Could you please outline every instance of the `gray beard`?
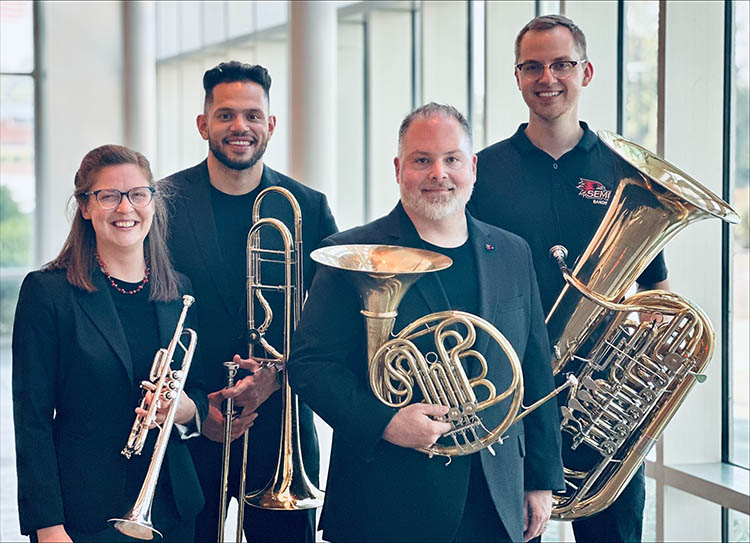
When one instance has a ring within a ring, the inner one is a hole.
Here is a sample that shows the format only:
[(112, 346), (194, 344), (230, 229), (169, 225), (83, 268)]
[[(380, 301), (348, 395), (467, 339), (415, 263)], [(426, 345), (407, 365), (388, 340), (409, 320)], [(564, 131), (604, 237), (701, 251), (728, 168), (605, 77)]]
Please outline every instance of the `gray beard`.
[(430, 221), (438, 221), (455, 214), (464, 209), (470, 198), (473, 191), (473, 184), (466, 194), (456, 191), (453, 195), (433, 201), (428, 201), (422, 197), (418, 191), (408, 192), (401, 190), (401, 197), (402, 205), (407, 209)]

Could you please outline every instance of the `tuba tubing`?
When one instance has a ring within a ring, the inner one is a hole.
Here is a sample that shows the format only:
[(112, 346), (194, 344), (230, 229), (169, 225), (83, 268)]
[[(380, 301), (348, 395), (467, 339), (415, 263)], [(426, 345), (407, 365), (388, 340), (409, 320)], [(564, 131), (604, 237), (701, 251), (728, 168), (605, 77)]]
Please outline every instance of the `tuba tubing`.
[[(621, 302), (626, 292), (651, 261), (676, 234), (690, 224), (713, 216), (734, 224), (740, 219), (731, 207), (690, 176), (649, 151), (611, 132), (599, 131), (599, 136), (620, 158), (635, 169), (634, 174), (620, 179), (608, 211), (572, 272), (564, 261), (568, 253), (562, 245), (549, 250), (566, 283), (546, 319), (553, 350), (553, 374), (574, 374), (579, 382), (569, 390), (565, 403), (561, 406), (566, 490), (555, 496), (552, 517), (567, 520), (595, 515), (615, 501), (635, 473), (696, 381), (703, 382), (705, 369), (713, 354), (714, 336), (712, 325), (701, 309), (687, 299), (667, 291), (643, 291)], [(628, 314), (636, 312), (649, 316), (643, 322), (631, 320)]]

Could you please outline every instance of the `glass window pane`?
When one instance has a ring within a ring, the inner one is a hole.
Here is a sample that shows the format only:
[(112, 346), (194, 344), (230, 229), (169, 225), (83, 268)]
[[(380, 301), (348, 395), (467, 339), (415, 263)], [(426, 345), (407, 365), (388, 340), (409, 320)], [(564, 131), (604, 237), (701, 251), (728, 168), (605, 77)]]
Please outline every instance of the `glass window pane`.
[(226, 16), (228, 9), (226, 2), (220, 2), (213, 0), (211, 1), (202, 1), (203, 20), (202, 24), (205, 41), (205, 45), (217, 43), (227, 38), (227, 25)]
[(625, 63), (624, 86), (625, 105), (624, 136), (650, 149), (657, 150), (657, 105), (658, 17), (659, 3), (655, 0), (641, 2), (625, 2), (626, 27), (625, 32)]
[(33, 43), (33, 7), (31, 1), (1, 1), (0, 6), (0, 72), (29, 73), (33, 71), (34, 58)]
[(0, 79), (0, 232), (0, 269), (2, 273), (2, 294), (0, 298), (0, 337), (8, 336), (11, 331), (14, 310), (20, 278), (31, 267), (33, 258), (32, 245), (33, 214), (35, 202), (34, 141), (34, 83), (32, 77), (3, 75)]
[(656, 494), (657, 490), (656, 485), (656, 480), (646, 476), (646, 497), (643, 522), (642, 541), (645, 543), (657, 542), (656, 533)]
[(732, 227), (735, 240), (733, 259), (733, 330), (732, 373), (733, 377), (732, 403), (733, 427), (731, 432), (730, 461), (750, 468), (750, 398), (747, 384), (750, 380), (750, 339), (747, 332), (750, 327), (750, 135), (750, 101), (749, 52), (750, 2), (734, 2), (735, 37), (733, 81), (734, 85), (733, 118), (734, 133), (732, 150), (734, 170), (732, 174), (733, 190), (731, 203), (742, 218), (742, 224)]
[(287, 2), (281, 2), (264, 0), (255, 2), (257, 21), (257, 28), (258, 30), (275, 26), (287, 22), (288, 14), (287, 15), (288, 6)]
[(728, 542), (745, 542), (750, 541), (750, 516), (737, 511), (729, 510), (729, 525), (728, 529), (729, 535)]

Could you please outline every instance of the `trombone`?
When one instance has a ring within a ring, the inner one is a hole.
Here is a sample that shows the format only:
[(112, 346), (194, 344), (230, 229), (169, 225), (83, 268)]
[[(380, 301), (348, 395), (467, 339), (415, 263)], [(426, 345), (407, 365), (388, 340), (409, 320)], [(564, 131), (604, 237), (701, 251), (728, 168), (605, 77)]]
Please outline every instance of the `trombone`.
[[(252, 213), (253, 225), (248, 233), (246, 248), (247, 266), (247, 301), (249, 354), (256, 362), (281, 369), (282, 414), (279, 454), (274, 475), (263, 489), (246, 493), (247, 457), (249, 446), (249, 429), (243, 435), (243, 454), (239, 488), (239, 500), (236, 540), (241, 542), (245, 505), (272, 510), (302, 510), (320, 507), (323, 502), (323, 493), (313, 485), (306, 473), (301, 454), (297, 396), (291, 392), (286, 365), (291, 348), (291, 335), (297, 325), (302, 311), (304, 286), (303, 277), (302, 220), (299, 204), (291, 192), (282, 187), (272, 186), (261, 191), (254, 203)], [(228, 499), (228, 478), (233, 405), (227, 401), (225, 421), (218, 541), (223, 542), (226, 510)], [(292, 209), (294, 220), (294, 237), (283, 222), (275, 218), (260, 218), (260, 209), (263, 198), (272, 193), (278, 193), (286, 198)], [(269, 343), (265, 336), (273, 319), (272, 309), (263, 292), (281, 292), (284, 298), (282, 346), (278, 349)], [(260, 267), (264, 264), (284, 265), (284, 282), (280, 284), (263, 284)], [(282, 240), (283, 250), (261, 248), (261, 232), (269, 229), (278, 233)], [(255, 304), (256, 299), (264, 312), (262, 323), (256, 317)], [(229, 382), (233, 383), (236, 368), (228, 362)]]
[[(148, 412), (145, 416), (137, 415), (122, 454), (129, 460), (133, 454), (141, 455), (150, 426), (155, 421), (158, 408), (164, 402), (169, 404), (169, 409), (165, 420), (159, 428), (160, 432), (153, 451), (152, 457), (144, 482), (134, 505), (122, 518), (109, 519), (116, 529), (127, 536), (138, 539), (151, 540), (155, 534), (162, 538), (162, 533), (155, 529), (151, 520), (151, 511), (157, 482), (177, 411), (178, 404), (192, 360), (197, 342), (197, 333), (184, 325), (188, 310), (195, 300), (192, 296), (183, 295), (183, 307), (173, 337), (166, 349), (162, 348), (157, 351), (150, 372), (150, 381), (142, 381), (141, 386), (144, 390), (152, 393), (150, 402), (145, 395), (139, 406)], [(172, 370), (171, 366), (178, 346), (184, 351), (181, 370)], [(182, 341), (183, 334), (190, 336), (187, 348)]]

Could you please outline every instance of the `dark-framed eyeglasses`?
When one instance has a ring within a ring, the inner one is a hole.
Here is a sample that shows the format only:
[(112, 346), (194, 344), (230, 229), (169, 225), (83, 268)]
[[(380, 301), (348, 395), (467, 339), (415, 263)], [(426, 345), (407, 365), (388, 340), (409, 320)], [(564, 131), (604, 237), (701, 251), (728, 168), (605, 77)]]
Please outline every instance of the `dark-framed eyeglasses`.
[(578, 61), (566, 60), (556, 61), (546, 65), (536, 61), (529, 61), (522, 63), (516, 65), (516, 68), (524, 79), (533, 80), (539, 79), (543, 75), (545, 68), (548, 68), (553, 76), (558, 79), (564, 79), (571, 76), (574, 72), (575, 67), (579, 64), (583, 65), (587, 62), (587, 58)]
[(99, 205), (104, 209), (113, 209), (119, 206), (122, 200), (123, 196), (126, 196), (131, 205), (136, 208), (141, 208), (146, 206), (152, 201), (155, 190), (152, 186), (144, 186), (142, 187), (134, 187), (126, 191), (120, 191), (116, 189), (102, 189), (83, 193), (87, 196), (94, 195)]

